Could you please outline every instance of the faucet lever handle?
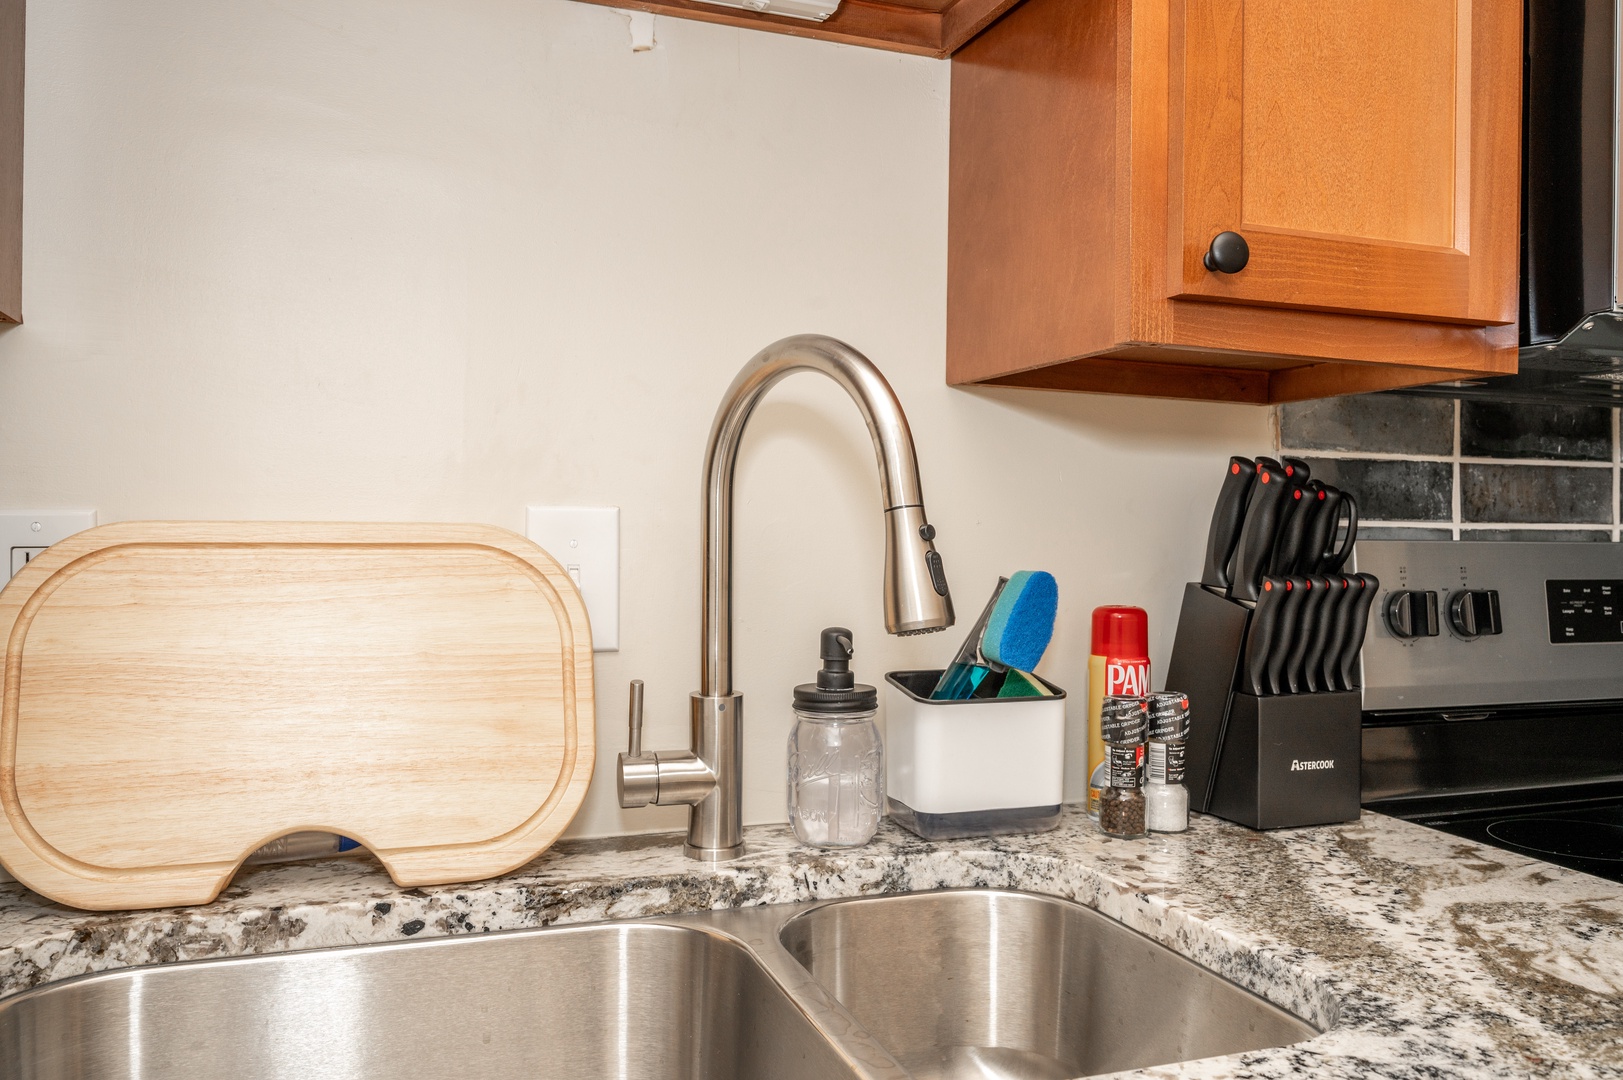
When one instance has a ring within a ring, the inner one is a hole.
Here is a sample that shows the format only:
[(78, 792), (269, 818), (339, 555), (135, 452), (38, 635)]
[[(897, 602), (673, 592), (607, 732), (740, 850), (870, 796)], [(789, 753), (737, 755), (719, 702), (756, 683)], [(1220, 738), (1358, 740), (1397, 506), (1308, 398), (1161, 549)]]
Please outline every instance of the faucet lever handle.
[(619, 755), (616, 772), (618, 797), (621, 808), (633, 808), (645, 806), (657, 800), (659, 791), (660, 774), (657, 754), (643, 754), (642, 747), (644, 685), (642, 680), (631, 680), (629, 712), (629, 752)]
[(642, 739), (644, 692), (644, 682), (639, 679), (632, 679), (630, 683), (629, 708), (629, 757), (639, 759), (642, 755)]

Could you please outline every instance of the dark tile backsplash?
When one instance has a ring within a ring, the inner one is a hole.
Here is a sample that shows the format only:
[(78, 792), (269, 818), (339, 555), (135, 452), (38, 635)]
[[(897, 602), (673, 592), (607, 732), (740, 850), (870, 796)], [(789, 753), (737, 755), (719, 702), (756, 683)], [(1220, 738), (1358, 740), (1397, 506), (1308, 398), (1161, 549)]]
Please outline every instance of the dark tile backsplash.
[(1282, 446), (1291, 449), (1357, 451), (1380, 453), (1446, 456), (1452, 453), (1454, 438), (1454, 406), (1449, 399), (1389, 394), (1371, 394), (1289, 404), (1279, 407), (1279, 424)]
[(1461, 522), (1546, 524), (1551, 523), (1585, 523), (1610, 524), (1612, 517), (1612, 478), (1610, 469), (1551, 466), (1462, 464), (1460, 468)]
[(1447, 462), (1431, 461), (1307, 457), (1313, 476), (1328, 484), (1355, 493), (1361, 519), (1396, 521), (1452, 521), (1452, 468)]
[(1603, 406), (1514, 404), (1462, 400), (1460, 404), (1460, 448), (1463, 457), (1484, 457), (1538, 459), (1542, 458), (1607, 462), (1612, 461), (1612, 409)]
[(1617, 541), (1619, 536), (1617, 417), (1605, 406), (1504, 404), (1385, 393), (1283, 405), (1277, 410), (1278, 452), (1303, 456), (1312, 464), (1313, 475), (1358, 496), (1363, 538), (1561, 541)]

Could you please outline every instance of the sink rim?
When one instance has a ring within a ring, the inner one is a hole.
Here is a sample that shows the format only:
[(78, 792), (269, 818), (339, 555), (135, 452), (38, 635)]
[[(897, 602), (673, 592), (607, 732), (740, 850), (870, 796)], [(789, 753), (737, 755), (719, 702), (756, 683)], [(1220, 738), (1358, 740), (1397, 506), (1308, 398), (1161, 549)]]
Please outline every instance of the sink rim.
[[(1321, 979), (1313, 978), (1313, 984), (1329, 1004), (1330, 1022), (1324, 1026), (1270, 999), (1265, 995), (1145, 932), (1100, 910), (1066, 897), (1020, 889), (972, 886), (864, 895), (768, 906), (777, 909), (796, 907), (800, 909), (780, 923), (778, 946), (799, 966), (803, 967), (780, 938), (792, 924), (806, 919), (831, 906), (875, 904), (921, 897), (964, 894), (1021, 897), (1049, 904), (1066, 906), (1104, 920), (1192, 964), (1212, 976), (1310, 1028), (1316, 1038), (1338, 1029), (1342, 1000), (1335, 988)], [(1244, 947), (1248, 952), (1260, 952), (1260, 948), (1247, 943)]]
[[(385, 950), (415, 951), (470, 947), (482, 942), (488, 947), (516, 939), (616, 932), (699, 934), (737, 950), (782, 992), (789, 1005), (851, 1069), (868, 1080), (912, 1080), (912, 1075), (789, 950), (782, 939), (790, 925), (840, 905), (875, 905), (949, 895), (1012, 897), (1072, 908), (1129, 932), (1183, 960), (1310, 1029), (1307, 1038), (1272, 1049), (1300, 1048), (1339, 1027), (1340, 995), (1320, 979), (1308, 976), (1331, 1005), (1329, 1025), (1324, 1027), (1137, 928), (1098, 909), (1063, 896), (1012, 888), (964, 886), (808, 900), (664, 915), (650, 915), (472, 933), (454, 933), (425, 938), (340, 945), (233, 956), (150, 963), (76, 975), (0, 998), (0, 1016), (37, 999), (92, 984), (134, 980), (160, 975), (172, 978), (187, 970), (312, 963), (346, 955), (366, 955)], [(1187, 1060), (1211, 1060), (1261, 1051), (1241, 1051)], [(1262, 950), (1242, 942), (1247, 953)]]
[(449, 934), (419, 939), (350, 944), (245, 955), (150, 963), (73, 976), (0, 998), (0, 1017), (37, 999), (79, 992), (82, 987), (155, 978), (174, 978), (187, 971), (209, 971), (256, 966), (330, 963), (348, 956), (484, 946), (490, 949), (518, 939), (588, 936), (627, 931), (656, 934), (699, 935), (736, 952), (782, 993), (786, 1003), (851, 1071), (866, 1080), (915, 1080), (881, 1045), (778, 944), (775, 932), (763, 933), (768, 924), (784, 921), (784, 908), (802, 909), (814, 901), (669, 915), (598, 920), (476, 933)]
[[(1148, 934), (1097, 909), (1062, 896), (1015, 889), (960, 887), (840, 898), (806, 903), (779, 923), (776, 944), (791, 961), (815, 979), (810, 964), (797, 958), (789, 940), (798, 925), (809, 927), (829, 912), (843, 907), (876, 908), (960, 897), (980, 900), (979, 910), (988, 911), (996, 902), (1010, 901), (1076, 913), (1086, 922), (1098, 920), (1111, 931), (1125, 931), (1141, 943), (1161, 951), (1249, 999), (1249, 1003), (1286, 1024), (1300, 1030), (1299, 1037), (1284, 1043), (1203, 1054), (1178, 1060), (1132, 1067), (1137, 1068), (1165, 1068), (1271, 1050), (1285, 1050), (1302, 1047), (1339, 1026), (1334, 1018), (1327, 1028), (1273, 1001), (1265, 995), (1198, 961)], [(1326, 995), (1335, 1007), (1331, 1014), (1339, 1013), (1339, 997), (1326, 987)], [(849, 1009), (835, 994), (832, 985), (823, 988), (838, 1003)], [(1114, 1070), (1083, 1076), (1110, 1075)]]

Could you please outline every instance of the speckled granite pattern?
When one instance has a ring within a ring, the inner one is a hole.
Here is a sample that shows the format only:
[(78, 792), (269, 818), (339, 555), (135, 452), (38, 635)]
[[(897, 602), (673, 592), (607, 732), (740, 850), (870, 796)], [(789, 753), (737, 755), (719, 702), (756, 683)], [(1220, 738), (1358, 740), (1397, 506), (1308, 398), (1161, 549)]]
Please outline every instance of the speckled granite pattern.
[(685, 860), (672, 835), (564, 843), (513, 876), (473, 885), (401, 890), (367, 858), (247, 870), (217, 902), (206, 907), (120, 914), (85, 914), (45, 903), (18, 885), (0, 886), (0, 992), (8, 993), (83, 973), (134, 965), (817, 899), (955, 887), (1013, 888), (1062, 896), (1098, 909), (1327, 1029), (1325, 1034), (1297, 1046), (1141, 1071), (1138, 1076), (1405, 1078), (1541, 1076), (1623, 1077), (1623, 887), (1379, 815), (1345, 826), (1262, 834), (1201, 817), (1186, 834), (1129, 842), (1106, 839), (1074, 809), (1054, 832), (1031, 837), (927, 843), (888, 825), (872, 845), (838, 855), (800, 847), (781, 826), (748, 829), (746, 858), (713, 870)]

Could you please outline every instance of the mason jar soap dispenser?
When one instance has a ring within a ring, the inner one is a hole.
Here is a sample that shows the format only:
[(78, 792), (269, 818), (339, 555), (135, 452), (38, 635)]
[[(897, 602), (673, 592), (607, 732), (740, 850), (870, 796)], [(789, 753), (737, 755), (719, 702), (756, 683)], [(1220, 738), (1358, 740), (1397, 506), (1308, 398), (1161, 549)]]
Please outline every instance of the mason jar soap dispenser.
[(788, 743), (788, 816), (797, 838), (804, 844), (833, 848), (856, 847), (868, 842), (877, 830), (885, 805), (883, 746), (874, 720), (878, 696), (874, 686), (855, 684), (850, 665), (853, 650), (851, 630), (833, 626), (821, 632), (821, 666), (815, 682), (796, 686), (793, 698), (796, 720)]

